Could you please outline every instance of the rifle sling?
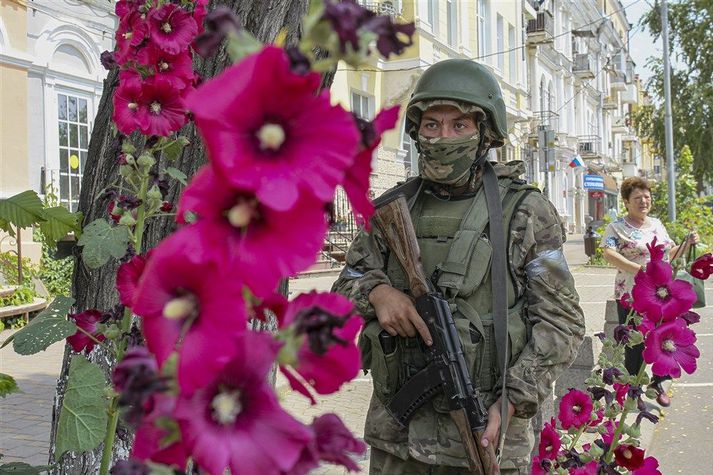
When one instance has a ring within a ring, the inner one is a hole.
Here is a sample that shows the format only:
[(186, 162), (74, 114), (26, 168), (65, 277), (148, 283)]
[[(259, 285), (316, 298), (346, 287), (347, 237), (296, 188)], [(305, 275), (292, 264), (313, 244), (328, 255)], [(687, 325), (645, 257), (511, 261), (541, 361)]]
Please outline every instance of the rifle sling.
[(499, 452), (502, 453), (508, 422), (507, 417), (509, 410), (506, 381), (507, 367), (509, 359), (507, 305), (507, 254), (506, 247), (507, 243), (497, 176), (492, 165), (488, 160), (483, 160), (483, 183), (490, 222), (490, 237), (493, 250), (491, 265), (492, 311), (498, 362), (501, 372), (502, 387), (501, 396), (501, 418), (500, 439), (498, 445)]

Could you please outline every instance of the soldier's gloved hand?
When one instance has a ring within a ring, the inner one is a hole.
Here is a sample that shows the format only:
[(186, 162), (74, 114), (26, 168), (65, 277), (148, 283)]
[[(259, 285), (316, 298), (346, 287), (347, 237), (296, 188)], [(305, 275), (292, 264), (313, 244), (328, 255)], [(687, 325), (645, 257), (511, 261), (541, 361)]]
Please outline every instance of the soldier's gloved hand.
[(373, 306), (378, 320), (382, 328), (388, 332), (391, 336), (413, 337), (418, 333), (427, 345), (432, 345), (432, 338), (427, 326), (416, 310), (411, 299), (404, 293), (386, 284), (380, 284), (372, 289), (368, 297), (370, 302)]
[[(501, 405), (500, 397), (496, 402), (489, 407), (488, 412), (488, 423), (486, 427), (481, 440), (481, 444), (483, 447), (487, 447), (492, 444), (498, 444), (499, 432), (501, 425), (501, 415), (500, 411)], [(514, 405), (508, 400), (508, 424), (515, 410)]]

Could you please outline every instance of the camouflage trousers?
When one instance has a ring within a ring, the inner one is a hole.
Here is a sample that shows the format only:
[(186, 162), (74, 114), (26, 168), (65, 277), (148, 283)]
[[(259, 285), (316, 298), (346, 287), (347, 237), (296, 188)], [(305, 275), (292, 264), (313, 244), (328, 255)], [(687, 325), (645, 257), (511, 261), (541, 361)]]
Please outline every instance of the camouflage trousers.
[[(504, 475), (522, 475), (530, 473), (530, 457), (534, 444), (534, 437), (529, 419), (513, 418), (507, 430), (502, 459), (500, 465), (500, 473)], [(436, 466), (418, 461), (411, 457), (406, 460), (371, 446), (370, 468), (369, 475), (470, 475), (471, 473), (466, 467)]]

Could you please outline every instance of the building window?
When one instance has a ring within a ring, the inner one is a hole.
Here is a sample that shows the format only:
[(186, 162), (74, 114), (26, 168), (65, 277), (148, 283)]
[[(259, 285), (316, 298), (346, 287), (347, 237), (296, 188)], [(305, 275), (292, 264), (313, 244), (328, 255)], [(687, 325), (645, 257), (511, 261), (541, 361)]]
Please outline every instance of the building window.
[(352, 90), (351, 99), (351, 111), (364, 120), (372, 120), (374, 116), (374, 96), (366, 95)]
[(81, 180), (87, 156), (89, 137), (88, 103), (86, 99), (68, 94), (60, 93), (58, 97), (59, 177), (59, 187), (60, 203), (71, 211), (76, 211), (78, 206)]
[(489, 62), (491, 58), (487, 57), (490, 51), (489, 40), (490, 42), (489, 27), (489, 16), (487, 0), (478, 0), (478, 7), (477, 11), (478, 19), (478, 46), (480, 59)]
[(496, 47), (497, 55), (497, 66), (500, 71), (504, 71), (505, 56), (504, 31), (504, 21), (502, 16), (498, 14), (496, 22), (496, 33), (497, 49)]
[(517, 45), (516, 44), (516, 34), (515, 27), (511, 25), (508, 25), (508, 32), (509, 66), (509, 79), (512, 84), (515, 84), (517, 81), (517, 56), (519, 50), (515, 49)]
[(455, 46), (457, 43), (458, 34), (457, 27), (457, 6), (455, 0), (447, 0), (446, 4), (447, 6), (447, 28), (448, 42), (451, 46)]

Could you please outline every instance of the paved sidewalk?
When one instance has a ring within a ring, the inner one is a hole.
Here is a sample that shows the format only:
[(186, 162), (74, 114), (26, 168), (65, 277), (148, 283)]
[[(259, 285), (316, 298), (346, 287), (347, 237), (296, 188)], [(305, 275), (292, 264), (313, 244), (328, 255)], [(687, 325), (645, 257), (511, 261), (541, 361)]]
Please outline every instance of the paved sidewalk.
[[(9, 347), (0, 351), (0, 371), (14, 376), (24, 393), (11, 395), (0, 401), (0, 453), (6, 454), (2, 462), (21, 461), (33, 464), (45, 464), (48, 456), (51, 411), (55, 381), (60, 369), (64, 344), (57, 343), (44, 352), (33, 356), (18, 356)], [(319, 398), (318, 404), (312, 407), (303, 396), (289, 390), (281, 377), (278, 381), (278, 390), (288, 411), (305, 422), (310, 422), (315, 416), (327, 412), (336, 412), (356, 435), (362, 436), (366, 410), (371, 393), (371, 384), (369, 376), (361, 376), (348, 384), (337, 394)], [(565, 253), (575, 278), (587, 319), (587, 333), (592, 334), (603, 329), (605, 303), (613, 291), (613, 271), (609, 269), (585, 268), (580, 265), (586, 262), (581, 235), (571, 235), (565, 247)], [(290, 281), (291, 297), (298, 292), (313, 290), (328, 290), (336, 278), (336, 274), (296, 279)], [(344, 473), (343, 469), (327, 466), (314, 472), (319, 475)], [(0, 334), (0, 341), (4, 341), (11, 333), (8, 329)]]

